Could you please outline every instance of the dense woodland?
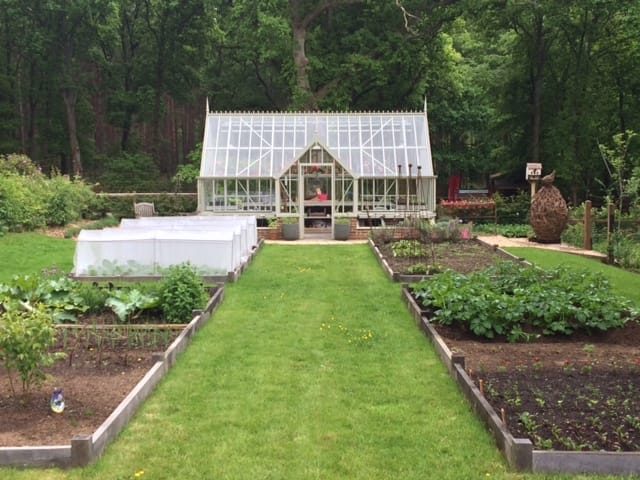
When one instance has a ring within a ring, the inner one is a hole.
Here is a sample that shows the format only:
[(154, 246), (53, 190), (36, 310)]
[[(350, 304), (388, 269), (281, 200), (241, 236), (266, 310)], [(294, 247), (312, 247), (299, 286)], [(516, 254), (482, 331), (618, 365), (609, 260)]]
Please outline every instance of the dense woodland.
[[(526, 162), (543, 162), (545, 171), (556, 170), (559, 186), (573, 203), (602, 196), (615, 189), (615, 172), (608, 172), (599, 143), (614, 148), (613, 135), (640, 130), (640, 3), (636, 0), (105, 0), (0, 0), (0, 153), (25, 153), (45, 169), (82, 176), (111, 190), (160, 188), (155, 179), (170, 178), (180, 165), (194, 161), (202, 135), (206, 98), (214, 110), (271, 111), (307, 110), (348, 111), (422, 110), (427, 98), (435, 168), (443, 184), (451, 174), (463, 174), (467, 188), (483, 187), (490, 175), (501, 173), (503, 181), (523, 180)], [(639, 163), (640, 140), (621, 154)], [(634, 161), (623, 163), (624, 175), (629, 176)]]

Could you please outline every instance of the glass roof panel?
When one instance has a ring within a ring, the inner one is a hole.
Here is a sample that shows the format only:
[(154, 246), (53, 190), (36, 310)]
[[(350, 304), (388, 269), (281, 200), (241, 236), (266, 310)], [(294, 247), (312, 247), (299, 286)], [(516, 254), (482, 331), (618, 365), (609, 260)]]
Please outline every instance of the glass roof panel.
[(417, 174), (417, 164), (422, 166), (421, 172), (422, 176), (433, 176), (427, 118), (423, 113), (351, 114), (273, 114), (253, 113), (242, 114), (210, 113), (207, 118), (200, 177), (276, 177), (289, 167), (307, 150), (317, 142), (329, 151), (355, 178), (396, 176), (400, 164), (402, 175), (408, 175), (410, 163), (412, 176)]

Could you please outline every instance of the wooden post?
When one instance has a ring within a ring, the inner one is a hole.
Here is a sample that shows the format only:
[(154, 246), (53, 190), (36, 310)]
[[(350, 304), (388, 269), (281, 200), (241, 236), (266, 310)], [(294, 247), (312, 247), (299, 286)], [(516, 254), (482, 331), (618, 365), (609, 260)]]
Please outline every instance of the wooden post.
[(583, 246), (585, 250), (592, 250), (592, 218), (591, 213), (592, 203), (589, 199), (585, 202), (584, 223), (584, 244)]
[(529, 181), (531, 189), (530, 192), (531, 198), (531, 202), (533, 202), (533, 199), (536, 193), (536, 187), (537, 181), (535, 180), (531, 180)]
[(607, 226), (607, 260), (608, 264), (614, 264), (613, 238), (612, 238), (614, 230), (615, 222), (615, 206), (612, 202), (608, 205)]

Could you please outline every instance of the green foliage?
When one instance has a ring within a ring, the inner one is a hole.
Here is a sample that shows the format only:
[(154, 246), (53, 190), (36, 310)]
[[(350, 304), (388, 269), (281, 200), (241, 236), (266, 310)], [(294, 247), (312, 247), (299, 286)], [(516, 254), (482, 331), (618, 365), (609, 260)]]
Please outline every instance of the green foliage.
[(101, 197), (105, 204), (104, 209), (112, 214), (112, 216), (119, 218), (134, 218), (133, 202), (153, 202), (156, 210), (161, 216), (168, 216), (194, 212), (197, 208), (197, 200), (195, 196), (174, 195), (170, 193), (156, 195), (149, 195), (139, 194), (123, 197)]
[(640, 242), (638, 236), (631, 236), (616, 232), (612, 237), (613, 254), (616, 262), (619, 266), (625, 269), (635, 271), (640, 271)]
[(529, 238), (533, 233), (532, 227), (528, 224), (501, 224), (497, 225), (489, 224), (481, 224), (479, 225), (474, 225), (473, 229), (473, 233), (479, 235), (500, 235), (509, 238)]
[(183, 164), (178, 166), (178, 169), (172, 180), (176, 187), (176, 191), (184, 191), (184, 189), (188, 189), (190, 191), (195, 191), (197, 180), (200, 174), (200, 164), (202, 148), (202, 143), (198, 143), (195, 148), (187, 157), (188, 163)]
[(417, 240), (408, 240), (399, 240), (391, 244), (391, 249), (394, 257), (416, 257), (423, 256), (427, 254), (425, 247)]
[(27, 157), (12, 155), (0, 163), (0, 169), (4, 171), (4, 175), (0, 176), (0, 230), (15, 231), (31, 230), (49, 225), (62, 225), (81, 218), (90, 212), (98, 209), (94, 194), (89, 186), (79, 179), (72, 181), (67, 177), (54, 173), (51, 178), (47, 178), (40, 171)]
[(157, 296), (144, 293), (138, 289), (134, 288), (128, 289), (115, 289), (110, 292), (109, 296), (105, 301), (105, 306), (110, 307), (118, 317), (121, 322), (128, 322), (136, 319), (144, 312), (157, 308), (159, 305), (159, 299)]
[(418, 263), (412, 265), (407, 268), (407, 273), (414, 275), (432, 275), (444, 272), (443, 271), (443, 267), (439, 265)]
[(119, 156), (105, 160), (105, 171), (99, 178), (100, 185), (109, 192), (147, 192), (160, 191), (164, 189), (160, 184), (159, 180), (161, 177), (159, 169), (150, 156), (136, 153), (137, 154), (123, 152)]
[(630, 153), (629, 149), (631, 141), (637, 134), (630, 130), (613, 135), (613, 146), (609, 147), (604, 145), (599, 145), (600, 151), (608, 169), (611, 179), (614, 184), (612, 188), (616, 192), (618, 200), (619, 210), (623, 211), (623, 201), (630, 196), (635, 196), (634, 201), (637, 200), (637, 188), (638, 178), (629, 178), (636, 173), (634, 166), (634, 161)]
[(25, 176), (14, 174), (0, 176), (0, 228), (9, 231), (24, 231), (44, 227), (47, 221), (46, 206), (42, 200), (45, 195), (44, 179), (41, 175)]
[(41, 168), (31, 160), (28, 156), (20, 154), (9, 154), (7, 155), (0, 155), (0, 176), (12, 175), (31, 176), (37, 176), (42, 174)]
[(32, 308), (36, 306), (43, 308), (52, 318), (54, 322), (58, 323), (76, 320), (78, 315), (83, 313), (88, 309), (78, 291), (79, 283), (57, 272), (46, 275), (15, 275), (9, 284), (0, 284), (0, 301), (9, 309), (19, 309), (23, 307)]
[(571, 334), (578, 331), (591, 332), (621, 327), (630, 319), (639, 316), (629, 302), (612, 293), (608, 281), (602, 277), (588, 272), (561, 268), (546, 270), (535, 268), (525, 268), (512, 262), (504, 262), (499, 265), (481, 272), (465, 275), (449, 271), (414, 286), (412, 290), (423, 306), (433, 312), (433, 321), (447, 325), (459, 324), (481, 337), (490, 338), (503, 335), (510, 341), (518, 341), (537, 335)]
[(164, 280), (160, 295), (160, 306), (164, 313), (167, 321), (171, 323), (187, 323), (191, 320), (193, 310), (202, 308), (206, 301), (206, 295), (203, 283), (197, 272), (189, 263), (184, 263), (170, 268), (166, 279)]
[(520, 191), (517, 195), (506, 197), (499, 194), (494, 194), (492, 198), (496, 204), (497, 219), (499, 224), (528, 224), (529, 220), (529, 214), (531, 203), (531, 197), (529, 193), (525, 191)]
[(90, 207), (98, 206), (93, 202), (95, 195), (89, 186), (86, 185), (83, 181), (78, 179), (71, 181), (68, 177), (56, 174), (51, 177), (46, 183), (47, 189), (47, 194), (43, 199), (46, 203), (46, 208), (47, 224), (52, 225), (64, 225), (81, 218), (89, 211)]
[(49, 349), (55, 344), (56, 337), (51, 315), (41, 308), (24, 310), (9, 310), (0, 316), (0, 361), (4, 366), (9, 376), (12, 392), (15, 396), (15, 390), (12, 378), (14, 372), (18, 372), (21, 380), (23, 393), (27, 393), (33, 385), (37, 385), (45, 379), (45, 373), (43, 368), (52, 365), (60, 355), (49, 353)]
[(76, 293), (81, 299), (82, 304), (86, 309), (86, 313), (97, 313), (103, 311), (105, 308), (107, 299), (109, 298), (110, 293), (108, 289), (96, 283), (78, 282)]

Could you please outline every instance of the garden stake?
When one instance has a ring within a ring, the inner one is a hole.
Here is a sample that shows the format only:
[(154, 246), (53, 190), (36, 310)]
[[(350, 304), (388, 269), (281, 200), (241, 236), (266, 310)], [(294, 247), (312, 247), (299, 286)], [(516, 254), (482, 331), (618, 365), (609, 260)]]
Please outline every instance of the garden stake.
[(484, 394), (483, 381), (481, 378), (479, 381), (479, 387), (480, 393), (484, 398)]
[(505, 409), (503, 406), (501, 409), (501, 415), (503, 423), (506, 428), (507, 425), (506, 418), (506, 414)]
[(469, 377), (472, 381), (473, 377), (473, 371), (470, 367), (468, 371)]

